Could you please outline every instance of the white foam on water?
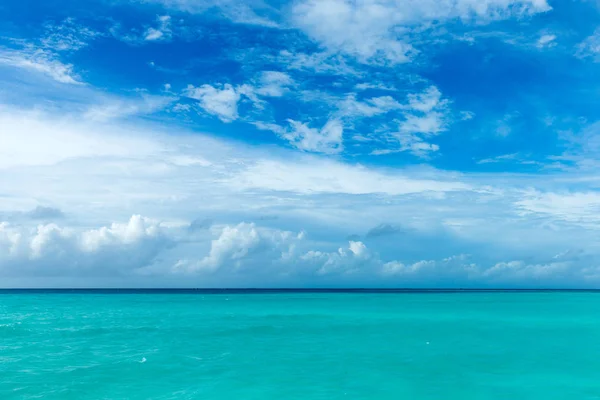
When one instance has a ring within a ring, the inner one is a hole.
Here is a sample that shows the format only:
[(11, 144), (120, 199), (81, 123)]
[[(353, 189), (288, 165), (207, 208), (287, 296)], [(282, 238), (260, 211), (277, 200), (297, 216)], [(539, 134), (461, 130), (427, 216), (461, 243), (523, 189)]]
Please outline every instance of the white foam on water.
[(138, 362), (142, 363), (145, 363), (147, 360), (144, 356), (141, 361)]

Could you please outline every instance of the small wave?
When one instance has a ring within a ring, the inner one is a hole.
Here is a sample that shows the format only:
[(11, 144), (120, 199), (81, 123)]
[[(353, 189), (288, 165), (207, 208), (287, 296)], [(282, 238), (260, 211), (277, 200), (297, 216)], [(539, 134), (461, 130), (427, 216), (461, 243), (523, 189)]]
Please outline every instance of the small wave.
[(138, 362), (140, 363), (145, 363), (147, 360), (144, 356), (141, 361)]

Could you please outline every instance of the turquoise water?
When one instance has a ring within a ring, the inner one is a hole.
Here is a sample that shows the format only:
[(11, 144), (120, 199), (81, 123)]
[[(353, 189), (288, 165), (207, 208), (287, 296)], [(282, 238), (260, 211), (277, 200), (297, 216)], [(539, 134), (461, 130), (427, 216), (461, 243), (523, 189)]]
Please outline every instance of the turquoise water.
[(0, 294), (0, 399), (415, 399), (600, 399), (600, 293), (550, 293), (445, 293), (411, 294), (288, 293), (270, 294)]

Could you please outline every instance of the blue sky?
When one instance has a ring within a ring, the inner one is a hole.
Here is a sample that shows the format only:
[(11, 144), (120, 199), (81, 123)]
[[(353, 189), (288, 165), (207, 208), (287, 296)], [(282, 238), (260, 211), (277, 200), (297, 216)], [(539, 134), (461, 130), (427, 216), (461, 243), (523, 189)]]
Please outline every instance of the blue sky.
[(0, 279), (0, 286), (203, 287), (600, 287), (600, 163), (600, 79), (600, 2), (580, 0), (250, 0), (173, 0), (7, 1), (0, 3)]

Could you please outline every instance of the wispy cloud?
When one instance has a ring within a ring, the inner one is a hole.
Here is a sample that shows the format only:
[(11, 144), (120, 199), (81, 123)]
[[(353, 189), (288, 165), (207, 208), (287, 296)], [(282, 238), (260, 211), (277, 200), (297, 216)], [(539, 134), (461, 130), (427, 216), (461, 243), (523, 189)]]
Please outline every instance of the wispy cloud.
[(292, 52), (288, 50), (283, 50), (273, 59), (288, 69), (313, 72), (319, 74), (344, 75), (356, 76), (362, 74), (356, 68), (352, 67), (344, 57), (334, 53), (328, 52), (324, 52), (312, 53)]
[(252, 0), (242, 3), (232, 0), (209, 0), (200, 2), (193, 0), (137, 0), (144, 3), (156, 3), (161, 4), (168, 8), (195, 14), (200, 14), (210, 12), (215, 12), (230, 20), (235, 23), (260, 26), (263, 27), (276, 28), (280, 25), (277, 21), (277, 11), (262, 0)]
[(62, 54), (75, 52), (89, 45), (91, 41), (102, 34), (77, 23), (73, 18), (68, 18), (57, 24), (49, 23), (45, 24), (45, 34), (37, 40), (12, 40), (14, 47), (0, 47), (0, 64), (23, 69), (42, 74), (60, 83), (79, 85), (83, 83), (80, 76), (76, 73), (74, 65), (62, 61)]
[(397, 109), (401, 110), (402, 117), (398, 122), (397, 130), (386, 127), (381, 129), (379, 135), (383, 137), (386, 143), (396, 143), (400, 146), (388, 147), (381, 149), (376, 149), (371, 152), (372, 155), (381, 155), (407, 151), (419, 157), (427, 158), (433, 153), (439, 151), (439, 146), (428, 142), (428, 139), (436, 136), (447, 130), (452, 120), (449, 108), (450, 102), (446, 99), (442, 98), (442, 94), (436, 86), (430, 86), (421, 92), (408, 94), (406, 104), (399, 105)]
[(88, 46), (90, 42), (102, 34), (83, 25), (78, 24), (76, 20), (72, 18), (67, 18), (59, 24), (46, 24), (46, 31), (44, 36), (40, 39), (41, 45), (43, 48), (60, 52), (65, 51), (76, 51)]
[(158, 26), (156, 28), (152, 27), (147, 28), (144, 34), (144, 40), (149, 41), (160, 41), (168, 40), (172, 37), (171, 22), (171, 17), (167, 15), (157, 17)]
[(16, 68), (27, 70), (44, 75), (56, 81), (61, 83), (79, 85), (83, 84), (78, 74), (76, 73), (73, 65), (61, 62), (58, 56), (50, 51), (30, 46), (19, 50), (0, 47), (0, 64)]
[(553, 34), (545, 34), (541, 36), (540, 37), (535, 45), (539, 48), (547, 48), (552, 47), (556, 45), (556, 42), (557, 36)]
[(596, 62), (600, 60), (600, 29), (596, 29), (592, 35), (588, 36), (585, 40), (578, 44), (575, 55), (581, 58), (593, 58)]
[(343, 127), (340, 121), (334, 119), (329, 121), (320, 129), (310, 127), (306, 124), (298, 121), (289, 120), (290, 125), (290, 129), (284, 132), (281, 136), (299, 149), (309, 151), (324, 153), (340, 153), (343, 149)]
[[(375, 64), (395, 64), (409, 62), (417, 52), (405, 36), (416, 26), (422, 26), (432, 21), (442, 22), (454, 19), (460, 19), (465, 22), (497, 20), (549, 11), (551, 8), (545, 0), (488, 0), (482, 2), (467, 0), (423, 1), (416, 3), (399, 0), (353, 2), (346, 0), (328, 0), (322, 1), (304, 0), (295, 3), (293, 10), (293, 22), (315, 40), (332, 51), (340, 52), (354, 56), (361, 62)], [(352, 25), (355, 29), (346, 29)]]

